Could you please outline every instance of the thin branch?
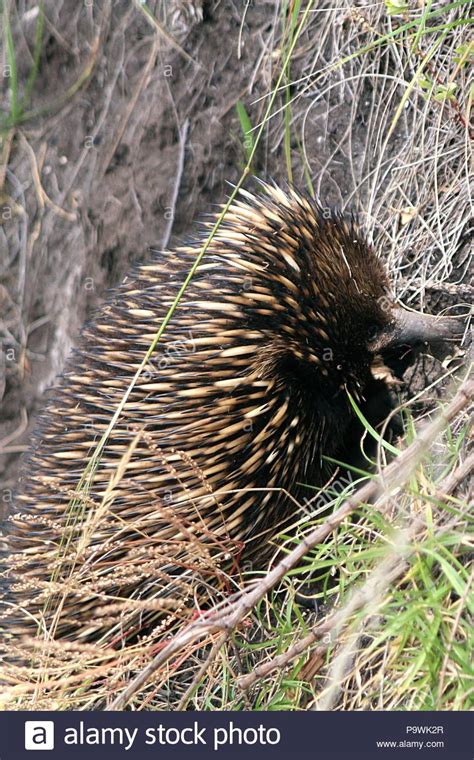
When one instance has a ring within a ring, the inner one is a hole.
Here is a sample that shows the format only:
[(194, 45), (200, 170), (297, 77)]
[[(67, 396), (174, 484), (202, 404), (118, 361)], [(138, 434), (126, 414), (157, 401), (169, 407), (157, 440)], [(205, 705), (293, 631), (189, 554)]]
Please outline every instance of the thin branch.
[(179, 132), (179, 149), (178, 162), (173, 189), (170, 212), (171, 212), (167, 221), (167, 225), (161, 242), (161, 249), (165, 250), (168, 245), (173, 225), (177, 200), (183, 172), (185, 151), (186, 144), (189, 127), (189, 121), (187, 118)]
[(226, 632), (223, 633), (216, 639), (208, 656), (201, 666), (193, 679), (193, 680), (180, 701), (176, 709), (179, 711), (185, 710), (190, 699), (197, 688), (200, 682), (214, 660), (223, 645), (230, 635)]

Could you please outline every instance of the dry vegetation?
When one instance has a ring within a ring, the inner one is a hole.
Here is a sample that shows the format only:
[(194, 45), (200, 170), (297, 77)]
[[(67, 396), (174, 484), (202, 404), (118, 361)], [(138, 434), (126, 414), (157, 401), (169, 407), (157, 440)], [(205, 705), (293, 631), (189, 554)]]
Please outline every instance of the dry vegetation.
[[(2, 421), (4, 482), (3, 502), (8, 504), (15, 481), (18, 455), (26, 445), (28, 423), (45, 387), (60, 368), (83, 319), (108, 284), (117, 282), (132, 261), (145, 257), (147, 244), (164, 244), (189, 231), (192, 218), (229, 193), (226, 181), (251, 183), (250, 173), (296, 183), (329, 203), (356, 210), (390, 270), (396, 293), (406, 305), (438, 312), (466, 314), (472, 301), (471, 115), (473, 43), (468, 44), (467, 2), (419, 5), (387, 2), (329, 7), (317, 2), (237, 3), (186, 1), (138, 3), (36, 3), (4, 2), (2, 64), (4, 68), (2, 124), (0, 303), (5, 391)], [(170, 598), (147, 603), (157, 614), (157, 627), (144, 639), (121, 649), (67, 642), (30, 641), (31, 667), (4, 665), (4, 707), (61, 709), (132, 705), (134, 709), (467, 709), (471, 704), (472, 596), (469, 425), (473, 384), (458, 388), (469, 372), (469, 358), (462, 353), (443, 364), (425, 358), (410, 373), (400, 395), (411, 400), (405, 415), (406, 436), (398, 449), (407, 451), (386, 474), (387, 445), (381, 444), (376, 468), (383, 478), (356, 471), (353, 482), (366, 490), (356, 496), (330, 488), (296, 519), (293, 530), (275, 538), (275, 563), (270, 575), (241, 566), (241, 573), (228, 575), (222, 558), (236, 550), (217, 537), (196, 537), (194, 557), (184, 557), (178, 541), (166, 554), (202, 580), (199, 604), (185, 577)], [(117, 629), (139, 613), (119, 600), (114, 609), (94, 572), (87, 578), (70, 576), (71, 585), (110, 603), (94, 614)], [(125, 574), (167, 572), (159, 547), (150, 547)], [(87, 552), (93, 521), (111, 506), (107, 494), (101, 505), (82, 500), (90, 521), (80, 532), (80, 551)], [(58, 604), (68, 589), (56, 587), (54, 567), (42, 591)], [(300, 604), (309, 587), (319, 612)], [(213, 610), (191, 622), (204, 597)], [(219, 589), (210, 589), (208, 579), (216, 573)], [(216, 36), (230, 41), (227, 46), (216, 46)]]

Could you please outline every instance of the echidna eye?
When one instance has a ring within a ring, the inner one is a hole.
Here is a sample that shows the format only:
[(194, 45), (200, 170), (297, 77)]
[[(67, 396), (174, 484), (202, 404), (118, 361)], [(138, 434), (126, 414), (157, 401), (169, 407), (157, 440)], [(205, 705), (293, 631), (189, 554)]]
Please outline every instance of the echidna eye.
[(379, 330), (378, 326), (374, 325), (370, 325), (367, 330), (367, 334), (369, 341), (371, 341), (375, 339), (379, 331)]

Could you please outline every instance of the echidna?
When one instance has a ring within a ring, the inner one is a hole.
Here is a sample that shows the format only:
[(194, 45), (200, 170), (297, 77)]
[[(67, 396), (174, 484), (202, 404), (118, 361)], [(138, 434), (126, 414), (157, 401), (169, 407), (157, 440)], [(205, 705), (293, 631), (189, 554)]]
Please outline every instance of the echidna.
[(239, 560), (242, 549), (258, 559), (265, 558), (269, 535), (296, 513), (295, 503), (304, 496), (304, 484), (323, 485), (329, 473), (326, 456), (336, 458), (346, 445), (354, 414), (349, 395), (362, 405), (374, 388), (373, 364), (377, 355), (451, 337), (451, 321), (411, 314), (395, 306), (383, 266), (353, 220), (349, 221), (296, 191), (266, 186), (261, 196), (240, 191), (240, 199), (233, 202), (186, 291), (151, 360), (138, 379), (84, 488), (83, 472), (202, 245), (202, 240), (171, 252), (158, 252), (112, 292), (92, 322), (87, 326), (39, 422), (32, 449), (24, 465), (16, 510), (9, 520), (6, 574), (10, 579), (2, 625), (13, 634), (40, 632), (46, 636), (114, 644), (129, 641), (170, 609), (178, 617), (195, 604), (195, 588)]

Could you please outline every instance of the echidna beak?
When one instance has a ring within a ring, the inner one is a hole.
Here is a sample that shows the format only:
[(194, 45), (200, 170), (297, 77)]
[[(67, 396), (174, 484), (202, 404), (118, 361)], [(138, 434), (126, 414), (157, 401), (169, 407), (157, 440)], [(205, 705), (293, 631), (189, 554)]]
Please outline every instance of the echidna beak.
[(452, 353), (456, 343), (461, 341), (465, 328), (465, 321), (458, 318), (440, 317), (413, 312), (396, 306), (392, 311), (393, 319), (390, 328), (382, 339), (378, 348), (381, 353), (406, 350), (425, 351), (438, 358), (442, 358), (448, 354)]

